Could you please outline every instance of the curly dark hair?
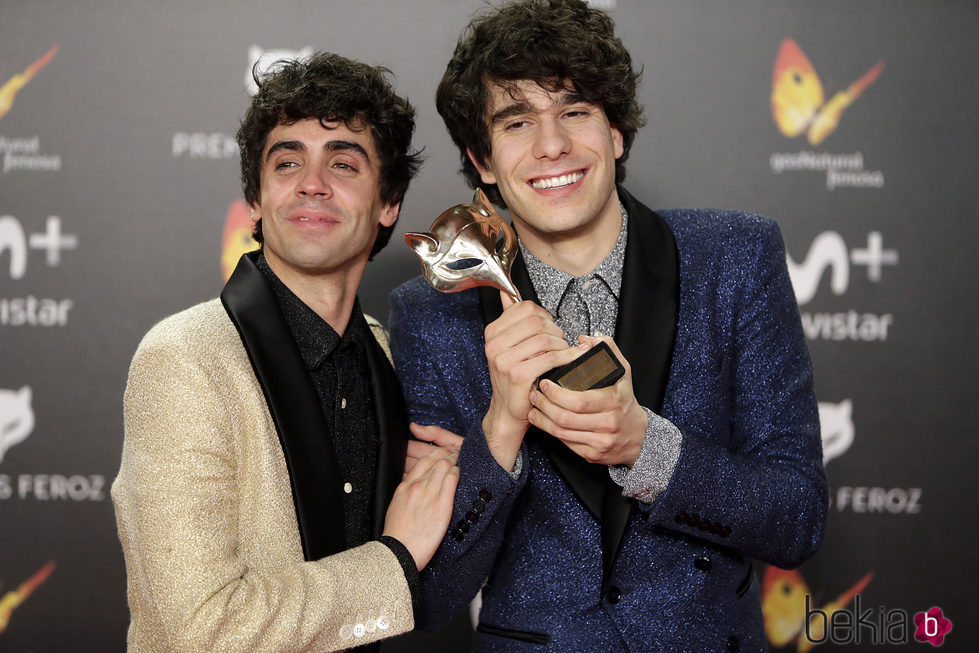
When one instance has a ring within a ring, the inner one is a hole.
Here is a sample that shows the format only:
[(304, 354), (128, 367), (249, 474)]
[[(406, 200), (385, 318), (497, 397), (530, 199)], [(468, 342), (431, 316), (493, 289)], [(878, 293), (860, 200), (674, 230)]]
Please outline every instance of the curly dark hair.
[(491, 153), (488, 119), (489, 84), (496, 84), (513, 94), (519, 80), (531, 80), (549, 92), (572, 90), (585, 100), (602, 108), (611, 124), (622, 133), (624, 154), (616, 161), (616, 183), (625, 179), (625, 163), (637, 130), (645, 123), (635, 90), (642, 74), (633, 70), (631, 57), (619, 38), (615, 37), (613, 20), (605, 13), (590, 7), (582, 0), (522, 0), (493, 10), (472, 20), (461, 36), (436, 93), (436, 105), (460, 154), (463, 174), (470, 186), (482, 188), (493, 202), (506, 206), (496, 186), (484, 184), (467, 154), (467, 149), (483, 164)]
[[(242, 188), (248, 205), (258, 204), (260, 197), (262, 157), (268, 134), (279, 124), (289, 125), (308, 118), (319, 119), (321, 123), (339, 122), (355, 132), (370, 127), (374, 145), (380, 159), (380, 199), (389, 204), (401, 203), (411, 180), (421, 165), (420, 152), (411, 150), (415, 111), (409, 102), (396, 94), (386, 77), (391, 71), (383, 67), (375, 67), (326, 52), (319, 52), (309, 59), (276, 62), (270, 74), (260, 75), (256, 67), (251, 71), (259, 88), (236, 133), (240, 155)], [(386, 245), (394, 228), (381, 226), (370, 255), (370, 259)], [(260, 218), (256, 223), (253, 236), (260, 244), (263, 240)]]

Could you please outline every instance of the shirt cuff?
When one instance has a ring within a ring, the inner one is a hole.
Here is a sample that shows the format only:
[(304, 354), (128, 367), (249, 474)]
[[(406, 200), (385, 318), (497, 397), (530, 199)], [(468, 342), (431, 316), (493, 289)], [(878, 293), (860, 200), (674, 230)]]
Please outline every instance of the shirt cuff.
[(652, 503), (658, 495), (665, 490), (671, 478), (679, 457), (682, 441), (682, 435), (678, 428), (668, 420), (643, 407), (648, 417), (648, 425), (639, 456), (631, 468), (625, 465), (609, 466), (609, 473), (612, 480), (623, 488), (623, 496), (634, 498), (643, 503)]
[(380, 542), (388, 547), (395, 555), (403, 569), (411, 597), (413, 613), (417, 622), (418, 615), (420, 584), (419, 573), (413, 557), (403, 543), (391, 536), (383, 535), (379, 538)]
[(522, 471), (523, 465), (523, 460), (522, 449), (518, 451), (517, 456), (514, 465), (513, 470), (508, 472), (514, 480), (518, 480)]

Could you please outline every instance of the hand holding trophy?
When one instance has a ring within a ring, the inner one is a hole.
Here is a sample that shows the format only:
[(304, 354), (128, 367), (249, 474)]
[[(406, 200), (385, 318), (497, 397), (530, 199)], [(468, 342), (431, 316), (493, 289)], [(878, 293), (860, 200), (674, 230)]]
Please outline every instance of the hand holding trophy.
[[(423, 275), (432, 287), (442, 292), (455, 292), (479, 286), (490, 286), (500, 290), (519, 302), (521, 297), (510, 276), (510, 269), (519, 247), (515, 231), (495, 210), (481, 189), (477, 189), (471, 203), (457, 205), (445, 211), (435, 219), (428, 233), (412, 232), (405, 234), (406, 242), (420, 259)], [(567, 389), (582, 390), (605, 387), (614, 384), (624, 373), (624, 367), (605, 342), (600, 342), (570, 363), (554, 369), (541, 376)]]

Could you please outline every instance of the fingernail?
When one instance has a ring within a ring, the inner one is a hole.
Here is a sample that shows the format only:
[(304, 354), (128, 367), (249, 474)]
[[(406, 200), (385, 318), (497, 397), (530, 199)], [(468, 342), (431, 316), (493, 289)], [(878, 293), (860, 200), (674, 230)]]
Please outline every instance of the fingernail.
[(552, 382), (546, 379), (545, 379), (540, 382), (539, 386), (541, 390), (546, 392), (546, 391), (550, 389)]

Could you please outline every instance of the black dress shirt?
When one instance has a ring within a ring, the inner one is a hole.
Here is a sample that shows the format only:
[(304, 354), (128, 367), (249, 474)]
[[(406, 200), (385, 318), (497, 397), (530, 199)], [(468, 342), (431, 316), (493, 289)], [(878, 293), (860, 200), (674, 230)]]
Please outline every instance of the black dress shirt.
[(370, 508), (377, 466), (378, 432), (373, 404), (370, 376), (366, 360), (366, 345), (371, 335), (358, 301), (356, 301), (345, 333), (342, 337), (324, 320), (302, 301), (272, 272), (262, 254), (255, 262), (269, 282), (318, 394), (326, 422), (330, 428), (343, 478), (344, 498), (344, 525), (345, 541), (348, 548), (360, 545), (369, 540), (373, 525)]
[[(342, 336), (292, 292), (272, 271), (263, 255), (256, 257), (256, 264), (269, 283), (285, 320), (295, 340), (318, 395), (325, 420), (332, 434), (334, 447), (344, 479), (344, 538), (348, 549), (368, 542), (373, 528), (371, 505), (376, 480), (378, 443), (379, 437), (370, 375), (366, 358), (366, 347), (373, 336), (359, 305), (359, 300), (355, 301), (346, 331)], [(403, 569), (414, 607), (417, 611), (420, 583), (418, 570), (411, 554), (401, 541), (389, 536), (381, 536), (378, 540), (393, 552)], [(379, 646), (375, 643), (350, 650), (376, 651)]]

